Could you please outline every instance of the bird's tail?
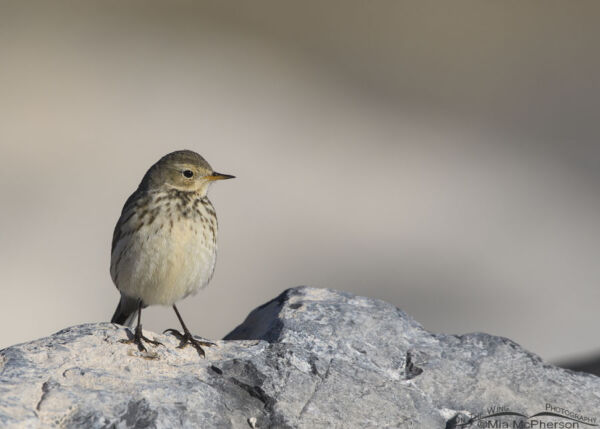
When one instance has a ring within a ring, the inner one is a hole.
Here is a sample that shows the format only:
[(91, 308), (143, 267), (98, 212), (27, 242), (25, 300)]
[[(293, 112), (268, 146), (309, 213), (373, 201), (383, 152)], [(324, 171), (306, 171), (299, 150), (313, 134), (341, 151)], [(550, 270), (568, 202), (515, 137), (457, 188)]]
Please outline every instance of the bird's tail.
[(116, 323), (122, 325), (131, 327), (135, 318), (138, 308), (139, 304), (139, 300), (128, 297), (122, 295), (120, 300), (114, 313), (111, 320), (111, 323)]

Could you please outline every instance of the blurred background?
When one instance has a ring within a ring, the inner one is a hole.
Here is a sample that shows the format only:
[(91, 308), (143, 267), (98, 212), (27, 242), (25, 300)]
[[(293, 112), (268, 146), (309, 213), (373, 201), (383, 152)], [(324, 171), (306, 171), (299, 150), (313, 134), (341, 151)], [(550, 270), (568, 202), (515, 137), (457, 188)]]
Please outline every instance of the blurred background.
[[(0, 2), (0, 347), (45, 336), (70, 325), (109, 320), (120, 297), (109, 276), (111, 234), (123, 204), (150, 165), (170, 151), (189, 147), (203, 155), (215, 169), (239, 178), (214, 185), (210, 194), (220, 219), (219, 259), (212, 285), (178, 307), (193, 332), (212, 339), (222, 337), (244, 319), (248, 312), (291, 286), (306, 285), (339, 289), (392, 302), (434, 332), (459, 333), (478, 331), (509, 337), (546, 359), (558, 361), (591, 355), (599, 350), (600, 298), (600, 55), (598, 51), (600, 4), (594, 1), (564, 2), (401, 1), (206, 2), (170, 1)], [(153, 307), (144, 312), (144, 328), (157, 331), (179, 326), (171, 308)]]

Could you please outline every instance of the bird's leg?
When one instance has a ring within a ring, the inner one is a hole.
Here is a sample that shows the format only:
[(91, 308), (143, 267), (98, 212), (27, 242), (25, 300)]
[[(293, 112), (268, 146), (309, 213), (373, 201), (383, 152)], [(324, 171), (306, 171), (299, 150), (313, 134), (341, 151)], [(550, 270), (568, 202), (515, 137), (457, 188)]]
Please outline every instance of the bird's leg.
[(141, 322), (142, 302), (140, 299), (138, 309), (138, 319), (133, 338), (126, 340), (121, 340), (121, 342), (129, 344), (133, 343), (137, 345), (139, 351), (143, 351), (143, 352), (147, 351), (145, 347), (142, 342), (142, 340), (155, 346), (164, 345), (157, 341), (151, 340), (143, 335), (142, 327)]
[(207, 341), (199, 340), (195, 339), (188, 329), (183, 320), (178, 310), (174, 304), (173, 308), (182, 326), (183, 330), (183, 334), (178, 331), (174, 329), (167, 329), (164, 333), (170, 333), (180, 340), (180, 344), (177, 348), (183, 348), (191, 344), (196, 350), (201, 357), (205, 357), (205, 353), (202, 346), (214, 346), (217, 344)]

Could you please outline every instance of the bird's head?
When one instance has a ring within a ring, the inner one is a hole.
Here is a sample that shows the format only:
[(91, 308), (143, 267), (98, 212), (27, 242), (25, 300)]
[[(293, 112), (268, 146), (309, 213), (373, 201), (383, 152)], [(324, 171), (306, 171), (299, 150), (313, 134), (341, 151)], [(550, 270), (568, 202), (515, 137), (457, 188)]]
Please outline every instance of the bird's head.
[(149, 169), (139, 186), (148, 189), (174, 189), (186, 192), (197, 192), (204, 196), (206, 195), (209, 187), (214, 181), (234, 178), (235, 176), (215, 172), (205, 159), (195, 152), (188, 150), (180, 150), (168, 154), (163, 157)]

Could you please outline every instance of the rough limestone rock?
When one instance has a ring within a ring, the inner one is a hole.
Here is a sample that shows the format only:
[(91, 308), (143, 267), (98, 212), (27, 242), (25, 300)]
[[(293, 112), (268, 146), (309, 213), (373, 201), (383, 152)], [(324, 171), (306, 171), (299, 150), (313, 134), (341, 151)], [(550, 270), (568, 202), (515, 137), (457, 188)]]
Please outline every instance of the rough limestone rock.
[(479, 333), (456, 336), (431, 334), (399, 309), (387, 303), (332, 290), (301, 287), (288, 290), (252, 312), (244, 322), (201, 359), (193, 348), (177, 349), (178, 342), (173, 336), (144, 333), (165, 344), (141, 354), (135, 346), (119, 342), (131, 335), (125, 328), (108, 323), (90, 324), (68, 328), (48, 337), (0, 351), (0, 428), (22, 427), (109, 428), (181, 427), (196, 428), (297, 428), (436, 428), (467, 427), (470, 418), (474, 428), (488, 420), (476, 420), (494, 411), (491, 407), (516, 414), (496, 418), (525, 423), (528, 416), (544, 411), (559, 415), (541, 417), (553, 422), (587, 421), (596, 425), (600, 416), (600, 378), (561, 369), (548, 364), (507, 339)]

